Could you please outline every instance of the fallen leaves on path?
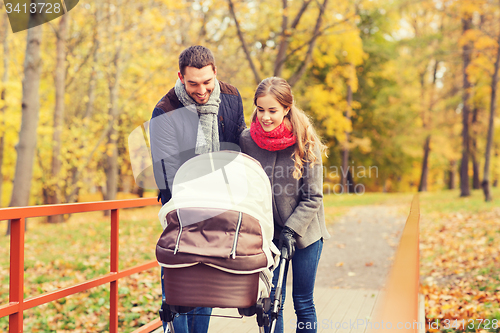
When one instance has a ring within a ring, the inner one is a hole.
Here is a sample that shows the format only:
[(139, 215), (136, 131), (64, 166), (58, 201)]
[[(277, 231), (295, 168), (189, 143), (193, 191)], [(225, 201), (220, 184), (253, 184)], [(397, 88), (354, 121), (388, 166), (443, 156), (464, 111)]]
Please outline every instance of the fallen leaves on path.
[(421, 291), (425, 296), (426, 322), (449, 320), (490, 319), (500, 319), (500, 208), (489, 212), (469, 213), (432, 214), (428, 216), (422, 216), (421, 223), (420, 253), (421, 257)]

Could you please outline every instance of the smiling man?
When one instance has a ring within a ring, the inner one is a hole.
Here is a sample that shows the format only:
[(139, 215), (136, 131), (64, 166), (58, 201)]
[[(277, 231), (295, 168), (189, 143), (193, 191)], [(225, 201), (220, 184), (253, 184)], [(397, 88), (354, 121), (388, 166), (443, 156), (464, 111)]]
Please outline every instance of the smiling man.
[(179, 57), (179, 69), (177, 83), (155, 106), (150, 124), (150, 138), (154, 172), (156, 182), (160, 191), (161, 203), (165, 204), (171, 197), (171, 185), (176, 172), (183, 163), (195, 155), (238, 147), (240, 134), (246, 127), (244, 120), (242, 100), (238, 90), (233, 86), (216, 79), (217, 71), (213, 54), (208, 48), (201, 46), (191, 46), (182, 52)]
[[(197, 155), (227, 149), (239, 150), (239, 136), (246, 127), (244, 120), (242, 100), (238, 90), (229, 84), (216, 80), (217, 71), (214, 56), (208, 48), (201, 46), (192, 46), (183, 51), (179, 57), (179, 66), (178, 79), (175, 85), (155, 106), (150, 123), (150, 141), (154, 175), (156, 183), (160, 192), (159, 198), (163, 204), (170, 200), (173, 181), (176, 172), (185, 161)], [(211, 308), (197, 308), (185, 315), (180, 315), (174, 319), (174, 328), (176, 333), (185, 333), (189, 332), (200, 333), (207, 332), (211, 312)], [(162, 284), (163, 298), (165, 298), (163, 278), (163, 267), (162, 269)]]

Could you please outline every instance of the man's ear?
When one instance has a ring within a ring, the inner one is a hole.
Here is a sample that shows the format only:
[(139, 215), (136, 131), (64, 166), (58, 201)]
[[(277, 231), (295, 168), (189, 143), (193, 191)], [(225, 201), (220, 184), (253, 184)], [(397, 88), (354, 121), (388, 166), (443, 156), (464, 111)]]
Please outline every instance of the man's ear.
[(178, 77), (183, 85), (184, 84), (185, 84), (183, 76), (179, 70), (178, 75)]
[(214, 76), (218, 75), (217, 74), (217, 68), (215, 65), (214, 70)]

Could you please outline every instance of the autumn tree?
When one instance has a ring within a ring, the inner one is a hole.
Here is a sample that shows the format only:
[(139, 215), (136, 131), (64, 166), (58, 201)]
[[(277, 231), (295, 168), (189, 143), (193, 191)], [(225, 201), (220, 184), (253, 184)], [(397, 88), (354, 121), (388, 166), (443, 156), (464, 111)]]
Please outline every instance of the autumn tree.
[[(495, 115), (497, 104), (497, 97), (498, 75), (500, 64), (500, 30), (497, 26), (497, 24), (492, 24), (492, 28), (497, 30), (496, 46), (495, 59), (491, 76), (491, 82), (490, 87), (491, 91), (489, 109), (489, 114), (487, 135), (485, 152), (484, 173), (482, 185), (485, 198), (485, 201), (492, 201), (491, 189), (490, 188), (490, 176), (491, 154), (494, 139)], [(491, 22), (498, 23), (498, 11), (500, 7), (490, 13)], [(492, 34), (488, 37), (492, 38)]]
[(9, 42), (8, 38), (9, 34), (9, 30), (7, 12), (2, 17), (2, 25), (1, 29), (3, 38), (2, 37), (3, 59), (3, 72), (1, 81), (0, 96), (0, 164), (0, 207), (2, 206), (3, 176), (4, 178), (3, 170), (2, 170), (4, 158), (5, 136), (6, 131), (5, 128), (5, 122), (6, 100), (6, 96), (7, 90), (6, 85), (9, 79)]
[[(60, 184), (59, 175), (61, 171), (62, 160), (60, 155), (62, 142), (62, 132), (64, 121), (66, 73), (66, 43), (69, 17), (69, 13), (61, 16), (56, 34), (57, 41), (56, 46), (56, 62), (54, 74), (55, 100), (53, 123), (52, 153), (51, 168), (51, 180), (44, 189), (44, 196), (46, 204), (59, 204), (61, 201)], [(55, 223), (63, 221), (61, 215), (48, 216), (48, 222)]]
[[(42, 27), (39, 25), (32, 28), (28, 29), (24, 67), (23, 90), (21, 109), (22, 109), (22, 117), (21, 128), (19, 132), (19, 141), (17, 145), (17, 158), (10, 207), (23, 206), (28, 206), (33, 172), (33, 164), (37, 139), (36, 133), (38, 125), (40, 101), (39, 96), (40, 73), (41, 69), (40, 46), (42, 39)], [(39, 13), (30, 14), (30, 20), (40, 20)], [(7, 233), (10, 233), (10, 224), (9, 222)]]
[[(469, 143), (470, 139), (469, 132), (470, 97), (471, 91), (471, 86), (467, 69), (471, 61), (472, 47), (470, 41), (466, 40), (463, 44), (462, 48), (463, 68), (463, 81), (462, 106), (463, 104), (462, 113), (462, 156), (460, 170), (460, 188), (461, 190), (460, 197), (470, 196), (469, 173), (469, 166), (468, 168), (469, 160), (470, 147)], [(462, 27), (464, 39), (471, 28), (472, 20), (472, 13), (468, 12), (462, 12)]]

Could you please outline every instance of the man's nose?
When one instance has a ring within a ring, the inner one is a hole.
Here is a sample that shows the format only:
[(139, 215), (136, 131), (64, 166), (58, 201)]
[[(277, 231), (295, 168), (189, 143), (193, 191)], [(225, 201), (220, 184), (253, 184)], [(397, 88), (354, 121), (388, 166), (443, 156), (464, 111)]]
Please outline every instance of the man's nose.
[(199, 95), (203, 95), (205, 94), (207, 90), (206, 87), (202, 86), (201, 85), (197, 92)]

